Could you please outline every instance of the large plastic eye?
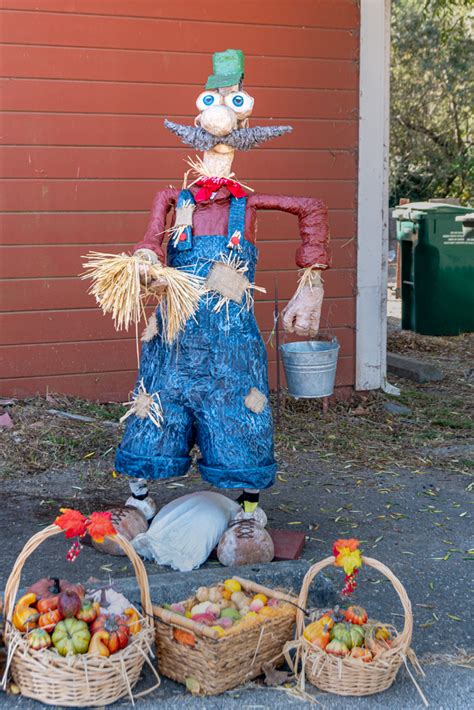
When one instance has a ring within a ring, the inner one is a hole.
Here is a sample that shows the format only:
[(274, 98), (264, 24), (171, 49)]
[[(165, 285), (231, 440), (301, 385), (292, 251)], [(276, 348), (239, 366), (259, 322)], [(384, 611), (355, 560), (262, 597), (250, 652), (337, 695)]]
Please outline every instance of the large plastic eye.
[(241, 91), (242, 92), (235, 92), (227, 95), (224, 100), (227, 106), (231, 108), (238, 114), (250, 112), (253, 108), (254, 100), (251, 96), (246, 93)]
[(201, 111), (213, 106), (222, 104), (222, 97), (219, 93), (211, 92), (207, 91), (200, 94), (196, 102), (197, 108)]

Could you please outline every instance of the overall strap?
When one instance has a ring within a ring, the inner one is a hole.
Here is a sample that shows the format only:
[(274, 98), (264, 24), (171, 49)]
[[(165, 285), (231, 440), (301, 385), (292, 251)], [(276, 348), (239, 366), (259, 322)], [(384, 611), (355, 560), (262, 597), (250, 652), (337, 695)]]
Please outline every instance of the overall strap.
[(228, 226), (228, 232), (227, 236), (228, 240), (227, 248), (239, 251), (242, 249), (241, 244), (245, 239), (245, 218), (247, 197), (243, 197), (237, 198), (232, 195), (230, 202)]

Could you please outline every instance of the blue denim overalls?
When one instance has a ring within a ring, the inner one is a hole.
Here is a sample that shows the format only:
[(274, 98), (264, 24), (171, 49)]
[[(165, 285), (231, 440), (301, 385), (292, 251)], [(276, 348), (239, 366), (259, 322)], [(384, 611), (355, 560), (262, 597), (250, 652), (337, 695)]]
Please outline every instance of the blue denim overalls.
[[(266, 488), (274, 482), (276, 467), (274, 459), (271, 409), (268, 401), (260, 413), (253, 412), (244, 404), (250, 388), (256, 388), (268, 397), (267, 355), (252, 309), (231, 301), (227, 309), (215, 312), (216, 297), (203, 296), (195, 319), (189, 320), (183, 332), (171, 346), (166, 345), (159, 334), (143, 345), (138, 383), (142, 380), (148, 393), (159, 392), (165, 418), (160, 430), (147, 418), (141, 419), (134, 415), (128, 418), (124, 436), (116, 455), (115, 466), (117, 472), (147, 479), (160, 479), (184, 475), (190, 466), (190, 451), (196, 443), (201, 454), (198, 464), (203, 479), (216, 488)], [(244, 238), (246, 198), (231, 197), (229, 216), (228, 235), (193, 236), (190, 247), (183, 250), (169, 241), (167, 255), (167, 265), (188, 269), (205, 277), (215, 261), (220, 261), (229, 251), (230, 237), (238, 230), (242, 236), (239, 257), (248, 264), (247, 278), (253, 283), (258, 253), (256, 247)], [(156, 318), (161, 326), (159, 307)]]

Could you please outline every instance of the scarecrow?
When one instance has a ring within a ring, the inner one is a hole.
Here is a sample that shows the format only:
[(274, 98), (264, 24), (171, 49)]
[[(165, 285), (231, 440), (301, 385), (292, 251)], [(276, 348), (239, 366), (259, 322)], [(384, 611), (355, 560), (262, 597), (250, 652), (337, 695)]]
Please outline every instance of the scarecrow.
[[(135, 406), (116, 456), (115, 471), (135, 478), (130, 484), (132, 495), (126, 504), (139, 508), (149, 520), (157, 510), (148, 493), (147, 481), (185, 475), (191, 463), (190, 452), (197, 443), (201, 456), (198, 464), (202, 479), (218, 489), (240, 489), (247, 537), (252, 537), (252, 520), (263, 513), (257, 506), (260, 490), (273, 485), (276, 471), (273, 448), (272, 419), (269, 398), (266, 351), (253, 313), (253, 292), (258, 252), (255, 245), (257, 210), (280, 210), (298, 216), (301, 243), (296, 253), (296, 264), (302, 271), (297, 290), (282, 314), (285, 331), (307, 337), (315, 336), (319, 327), (323, 291), (319, 272), (329, 266), (327, 210), (321, 201), (313, 198), (256, 194), (237, 180), (231, 168), (236, 150), (246, 150), (292, 130), (290, 126), (248, 127), (255, 100), (243, 89), (244, 61), (243, 51), (231, 49), (213, 54), (213, 73), (196, 102), (198, 112), (194, 127), (165, 121), (165, 125), (185, 144), (203, 152), (203, 157), (191, 161), (195, 179), (190, 185), (187, 172), (182, 191), (171, 187), (157, 192), (145, 236), (134, 250), (140, 257), (140, 279), (155, 292), (165, 292), (169, 284), (165, 271), (170, 268), (190, 272), (203, 281), (203, 289), (197, 308), (173, 343), (163, 340), (164, 318), (160, 307), (150, 319), (142, 337), (142, 356), (137, 388), (143, 388), (143, 397), (157, 397), (155, 416), (142, 416)], [(169, 210), (174, 211), (166, 257), (162, 247)]]

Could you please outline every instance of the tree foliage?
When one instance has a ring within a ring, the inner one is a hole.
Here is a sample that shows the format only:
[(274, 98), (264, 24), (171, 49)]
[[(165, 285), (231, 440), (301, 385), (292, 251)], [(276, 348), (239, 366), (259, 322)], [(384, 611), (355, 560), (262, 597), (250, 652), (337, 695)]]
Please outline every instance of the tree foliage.
[(419, 0), (392, 0), (391, 110), (390, 163), (390, 204), (397, 204), (401, 196), (414, 200), (423, 200), (435, 197), (459, 197), (464, 203), (474, 199), (474, 159), (473, 150), (474, 114), (474, 0)]

